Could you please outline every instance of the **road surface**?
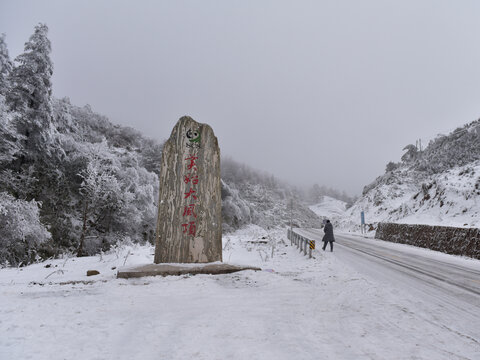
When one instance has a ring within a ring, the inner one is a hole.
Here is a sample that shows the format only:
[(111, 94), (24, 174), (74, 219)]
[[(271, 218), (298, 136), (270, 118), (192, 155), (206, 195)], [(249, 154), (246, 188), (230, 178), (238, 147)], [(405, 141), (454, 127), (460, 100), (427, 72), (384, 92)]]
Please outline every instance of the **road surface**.
[[(350, 266), (359, 272), (370, 277), (374, 281), (395, 286), (399, 292), (405, 292), (414, 297), (418, 301), (420, 317), (421, 311), (440, 314), (449, 314), (442, 319), (442, 315), (436, 317), (442, 327), (457, 333), (478, 343), (480, 352), (480, 261), (467, 259), (405, 245), (337, 233), (335, 239), (333, 255), (346, 266)], [(310, 239), (318, 241), (316, 252), (321, 251), (323, 229), (295, 229), (296, 232)]]

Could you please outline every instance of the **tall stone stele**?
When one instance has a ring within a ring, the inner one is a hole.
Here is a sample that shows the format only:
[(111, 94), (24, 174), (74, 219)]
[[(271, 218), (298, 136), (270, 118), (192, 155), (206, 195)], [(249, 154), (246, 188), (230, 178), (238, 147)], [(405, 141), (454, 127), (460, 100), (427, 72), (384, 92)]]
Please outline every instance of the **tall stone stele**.
[(209, 125), (196, 122), (191, 118), (186, 116), (179, 119), (163, 149), (160, 172), (160, 187), (155, 256), (154, 263), (202, 263), (222, 261), (222, 227), (221, 204), (220, 161), (220, 152), (217, 139)]

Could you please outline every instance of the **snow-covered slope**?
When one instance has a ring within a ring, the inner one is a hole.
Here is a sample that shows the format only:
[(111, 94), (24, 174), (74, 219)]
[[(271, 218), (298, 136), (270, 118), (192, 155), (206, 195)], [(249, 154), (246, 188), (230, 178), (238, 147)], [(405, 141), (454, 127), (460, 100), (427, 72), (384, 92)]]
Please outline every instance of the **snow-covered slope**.
[(323, 197), (320, 203), (313, 205), (309, 207), (316, 215), (322, 218), (338, 218), (344, 216), (346, 208), (346, 202), (327, 196), (323, 196)]
[(402, 158), (402, 163), (395, 164), (391, 163), (387, 165), (387, 172), (365, 188), (363, 194), (352, 207), (347, 210), (345, 214), (334, 219), (338, 226), (346, 230), (359, 230), (360, 214), (364, 210), (366, 223), (372, 225), (372, 230), (380, 220), (401, 223), (437, 225), (461, 227), (480, 227), (480, 124), (478, 120), (446, 136), (442, 136), (431, 142), (427, 148), (422, 152), (417, 151), (413, 145), (406, 147), (407, 152)]
[(333, 218), (341, 228), (351, 230), (357, 229), (360, 223), (360, 213), (364, 210), (366, 223), (375, 226), (377, 222), (386, 221), (401, 223), (437, 225), (461, 227), (480, 227), (480, 161), (468, 165), (452, 169), (440, 174), (425, 176), (402, 169), (390, 174), (388, 182), (379, 184), (370, 190), (345, 212), (344, 216)]

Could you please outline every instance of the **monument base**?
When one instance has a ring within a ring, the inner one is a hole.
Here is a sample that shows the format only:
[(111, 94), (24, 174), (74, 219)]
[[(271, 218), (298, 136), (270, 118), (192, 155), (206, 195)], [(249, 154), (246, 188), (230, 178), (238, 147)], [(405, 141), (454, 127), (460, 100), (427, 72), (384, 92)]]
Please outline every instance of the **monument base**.
[(247, 266), (240, 266), (223, 263), (199, 263), (177, 264), (166, 263), (160, 264), (153, 264), (141, 265), (130, 267), (125, 267), (118, 269), (117, 278), (137, 278), (149, 276), (163, 276), (191, 274), (191, 275), (202, 274), (209, 274), (213, 275), (222, 274), (226, 274), (246, 270), (262, 271), (260, 268)]

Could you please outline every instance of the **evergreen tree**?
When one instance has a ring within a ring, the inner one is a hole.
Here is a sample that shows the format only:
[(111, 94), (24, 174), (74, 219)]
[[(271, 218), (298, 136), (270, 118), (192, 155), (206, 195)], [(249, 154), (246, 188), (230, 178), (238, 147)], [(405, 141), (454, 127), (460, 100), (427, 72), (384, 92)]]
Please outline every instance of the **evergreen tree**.
[[(5, 97), (9, 89), (9, 83), (8, 78), (13, 66), (9, 56), (7, 47), (5, 41), (5, 34), (0, 35), (0, 172), (3, 172), (4, 165), (12, 161), (20, 149), (18, 142), (22, 137), (17, 133), (12, 124), (11, 118), (5, 106)], [(1, 180), (0, 182), (0, 188), (1, 186)]]
[(51, 98), (52, 92), (51, 77), (53, 73), (53, 66), (50, 58), (51, 46), (48, 36), (48, 27), (44, 24), (40, 24), (35, 27), (35, 31), (25, 46), (25, 52), (17, 57), (14, 61), (19, 64), (10, 72), (9, 81), (11, 87), (6, 96), (7, 104), (12, 111), (16, 112), (15, 122), (18, 132), (25, 137), (25, 151), (29, 160), (35, 160), (40, 156), (51, 151), (49, 147), (52, 140), (52, 102)]
[(406, 163), (411, 162), (412, 162), (417, 159), (418, 155), (418, 151), (417, 147), (412, 144), (410, 144), (406, 146), (402, 149), (407, 152), (402, 156), (401, 160)]
[(18, 142), (22, 137), (19, 135), (13, 127), (11, 121), (10, 123), (9, 114), (5, 110), (4, 102), (4, 98), (0, 95), (0, 173), (3, 169), (4, 165), (12, 161), (20, 149)]
[(0, 96), (5, 96), (8, 90), (9, 86), (8, 77), (11, 71), (13, 66), (12, 62), (9, 57), (7, 46), (5, 42), (5, 33), (0, 36)]

